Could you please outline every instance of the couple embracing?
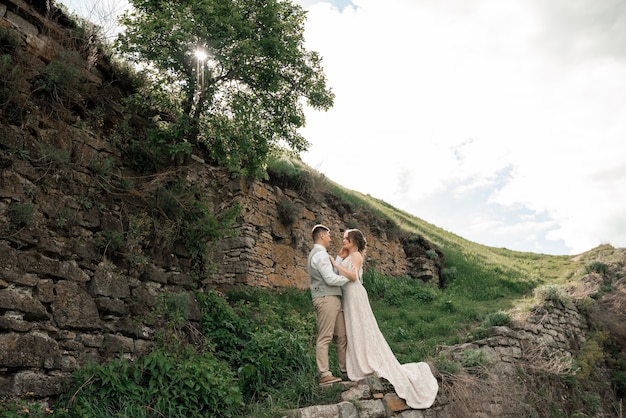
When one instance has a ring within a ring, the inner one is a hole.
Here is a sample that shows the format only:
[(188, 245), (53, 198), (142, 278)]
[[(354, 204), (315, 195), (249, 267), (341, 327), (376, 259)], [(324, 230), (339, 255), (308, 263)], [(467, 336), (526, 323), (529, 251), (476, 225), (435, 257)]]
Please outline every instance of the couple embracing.
[[(438, 383), (426, 362), (403, 364), (399, 363), (380, 331), (370, 305), (367, 293), (362, 282), (364, 254), (367, 244), (364, 234), (359, 229), (349, 229), (344, 232), (343, 245), (336, 259), (331, 258), (327, 252), (331, 241), (331, 232), (328, 227), (318, 224), (313, 227), (312, 234), (314, 245), (309, 254), (308, 261), (308, 271), (313, 304), (317, 315), (318, 329), (316, 344), (316, 360), (322, 386), (346, 380), (358, 381), (372, 374), (387, 380), (393, 385), (398, 396), (404, 399), (409, 407), (416, 409), (425, 409), (431, 406), (438, 392)], [(330, 343), (334, 340), (336, 347), (338, 364), (343, 378), (336, 377), (330, 372), (328, 352)]]

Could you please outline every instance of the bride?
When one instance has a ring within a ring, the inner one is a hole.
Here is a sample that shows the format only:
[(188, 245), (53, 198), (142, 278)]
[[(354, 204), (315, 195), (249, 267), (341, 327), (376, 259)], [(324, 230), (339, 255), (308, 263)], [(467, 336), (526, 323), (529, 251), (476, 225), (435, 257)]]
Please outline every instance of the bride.
[(334, 267), (343, 275), (353, 280), (343, 286), (343, 304), (347, 338), (348, 342), (346, 357), (347, 373), (350, 380), (357, 381), (373, 374), (390, 382), (398, 396), (406, 401), (407, 405), (414, 409), (426, 409), (432, 405), (438, 392), (438, 383), (428, 364), (424, 362), (400, 364), (387, 343), (379, 328), (370, 306), (367, 292), (362, 283), (363, 263), (367, 242), (362, 232), (357, 229), (349, 229), (344, 232), (343, 246), (336, 261), (331, 259)]

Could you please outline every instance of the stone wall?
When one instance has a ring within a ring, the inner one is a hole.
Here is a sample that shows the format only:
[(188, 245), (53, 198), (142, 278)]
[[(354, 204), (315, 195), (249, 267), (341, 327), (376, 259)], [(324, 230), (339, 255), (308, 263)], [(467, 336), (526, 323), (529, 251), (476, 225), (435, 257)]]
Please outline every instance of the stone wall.
[(514, 320), (507, 326), (496, 326), (489, 329), (490, 336), (484, 339), (463, 344), (447, 350), (456, 360), (460, 360), (460, 355), (467, 350), (480, 350), (485, 352), (490, 363), (504, 375), (515, 375), (517, 366), (520, 361), (528, 360), (542, 351), (549, 352), (552, 357), (556, 356), (567, 362), (586, 340), (588, 326), (585, 317), (581, 315), (573, 304), (564, 305), (561, 301), (547, 301), (542, 305), (534, 307), (524, 320)]
[[(222, 286), (245, 285), (260, 287), (294, 287), (303, 289), (308, 287), (308, 278), (306, 270), (306, 262), (312, 243), (310, 232), (313, 225), (323, 223), (332, 229), (332, 243), (328, 253), (335, 254), (341, 246), (343, 233), (347, 225), (355, 223), (353, 213), (341, 216), (324, 202), (305, 202), (296, 191), (280, 188), (259, 180), (231, 180), (228, 186), (228, 197), (223, 196), (222, 205), (238, 205), (241, 209), (241, 215), (235, 226), (236, 236), (219, 241), (213, 250), (213, 260), (218, 268), (212, 279), (213, 283)], [(424, 279), (438, 283), (439, 271), (433, 260), (423, 257), (418, 267), (408, 264), (403, 245), (398, 238), (388, 239), (384, 232), (379, 236), (372, 234), (368, 225), (360, 223), (359, 227), (364, 233), (368, 242), (366, 268), (372, 268), (381, 273), (394, 276), (409, 275), (414, 270), (422, 271), (427, 269), (434, 274)], [(281, 222), (278, 210), (278, 203), (287, 199), (292, 202), (297, 217), (295, 221), (287, 225)], [(206, 170), (195, 170), (189, 182), (205, 185), (211, 178), (201, 178)]]
[[(341, 243), (341, 232), (354, 218), (352, 213), (341, 216), (324, 202), (307, 202), (296, 193), (258, 180), (232, 180), (224, 170), (205, 164), (200, 157), (191, 158), (189, 163), (148, 179), (124, 167), (119, 149), (65, 108), (46, 112), (30, 102), (36, 78), (47, 64), (65, 55), (64, 16), (50, 9), (47, 1), (0, 0), (0, 27), (19, 33), (20, 45), (13, 53), (14, 62), (21, 70), (14, 100), (24, 112), (20, 124), (0, 123), (0, 339), (0, 397), (19, 396), (31, 391), (36, 398), (57, 395), (77, 367), (119, 356), (136, 357), (149, 352), (155, 335), (157, 296), (165, 292), (188, 295), (190, 320), (197, 321), (200, 315), (192, 292), (200, 286), (225, 287), (236, 285), (307, 288), (308, 282), (305, 265), (311, 242), (309, 230), (316, 222), (324, 222), (334, 230), (334, 252)], [(215, 214), (237, 204), (242, 210), (234, 225), (235, 236), (214, 243), (211, 252), (217, 271), (202, 283), (191, 273), (191, 256), (182, 243), (142, 242), (142, 246), (122, 249), (117, 254), (110, 248), (113, 236), (129, 239), (131, 216), (147, 211), (146, 191), (160, 180), (183, 178), (197, 188)], [(399, 238), (387, 239), (384, 233), (372, 234), (365, 223), (361, 226), (370, 243), (367, 266), (390, 275), (410, 274), (412, 270), (438, 272), (430, 260), (408, 264)], [(102, 63), (85, 60), (80, 77), (84, 93), (106, 98), (113, 112), (117, 112), (112, 84)], [(278, 204), (286, 198), (293, 202), (298, 217), (287, 226), (279, 221)], [(123, 191), (110, 185), (114, 179), (133, 179), (136, 189)], [(106, 179), (94, 167), (105, 161), (114, 161)], [(140, 262), (132, 259), (135, 250), (147, 257)], [(99, 55), (81, 48), (81, 54), (91, 57)], [(15, 221), (21, 215), (28, 216), (28, 222)], [(48, 152), (58, 153), (62, 158), (47, 157)]]
[[(462, 416), (495, 416), (499, 417), (542, 416), (546, 405), (537, 405), (534, 392), (539, 385), (534, 376), (540, 376), (546, 383), (552, 376), (559, 379), (574, 372), (574, 360), (587, 338), (589, 327), (588, 319), (582, 315), (574, 304), (550, 300), (532, 308), (524, 318), (512, 320), (508, 326), (494, 326), (488, 330), (489, 337), (442, 349), (441, 354), (461, 364), (467, 364), (468, 355), (484, 359), (481, 364), (468, 367), (466, 378), (450, 379), (444, 390), (441, 404), (435, 406), (438, 418)], [(563, 396), (572, 396), (567, 390), (563, 390)], [(558, 390), (558, 385), (548, 390)], [(482, 352), (483, 357), (474, 356)]]

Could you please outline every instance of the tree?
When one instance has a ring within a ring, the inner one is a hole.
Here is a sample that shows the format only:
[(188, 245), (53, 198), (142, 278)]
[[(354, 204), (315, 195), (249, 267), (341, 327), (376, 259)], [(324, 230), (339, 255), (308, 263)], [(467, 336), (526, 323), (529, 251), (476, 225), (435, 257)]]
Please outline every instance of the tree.
[(282, 147), (297, 153), (306, 150), (310, 144), (297, 130), (305, 124), (304, 108), (305, 102), (314, 109), (327, 110), (333, 105), (334, 95), (327, 86), (319, 54), (305, 49), (303, 33), (306, 11), (286, 0), (130, 0), (133, 8), (120, 19), (126, 30), (117, 40), (117, 50), (137, 63), (155, 79), (149, 99), (167, 109), (168, 116), (157, 118), (162, 130), (162, 137), (174, 144), (203, 144), (214, 160), (239, 174), (256, 176), (263, 175), (265, 161), (273, 150)]

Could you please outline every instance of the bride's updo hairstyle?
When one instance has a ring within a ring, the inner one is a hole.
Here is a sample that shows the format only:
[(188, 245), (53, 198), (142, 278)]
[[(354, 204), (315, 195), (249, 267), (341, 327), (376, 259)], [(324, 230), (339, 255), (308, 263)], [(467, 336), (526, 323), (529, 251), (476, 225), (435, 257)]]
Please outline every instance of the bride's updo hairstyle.
[(349, 241), (353, 243), (357, 246), (357, 250), (362, 253), (364, 252), (367, 246), (367, 242), (365, 236), (360, 230), (356, 229), (348, 229), (347, 232)]

